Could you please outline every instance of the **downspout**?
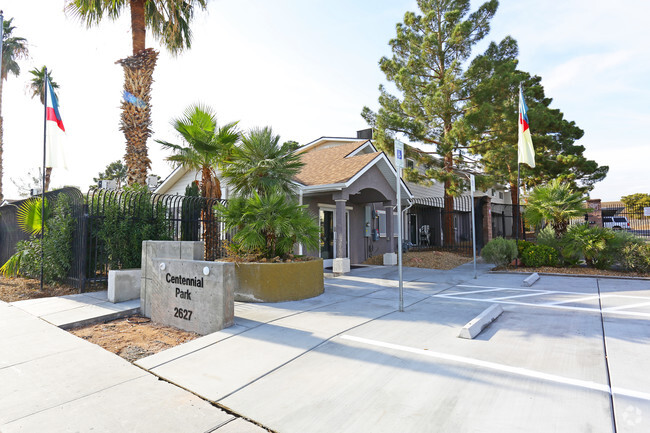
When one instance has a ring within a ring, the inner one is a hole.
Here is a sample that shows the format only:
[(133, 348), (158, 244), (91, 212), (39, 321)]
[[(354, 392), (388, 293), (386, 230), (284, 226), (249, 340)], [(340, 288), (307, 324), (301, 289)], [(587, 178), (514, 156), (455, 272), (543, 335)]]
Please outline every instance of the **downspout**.
[[(302, 186), (299, 186), (298, 189), (299, 201), (299, 205), (302, 206), (303, 204), (303, 190)], [(303, 245), (304, 244), (300, 243), (298, 245), (298, 253), (299, 255), (303, 255)]]

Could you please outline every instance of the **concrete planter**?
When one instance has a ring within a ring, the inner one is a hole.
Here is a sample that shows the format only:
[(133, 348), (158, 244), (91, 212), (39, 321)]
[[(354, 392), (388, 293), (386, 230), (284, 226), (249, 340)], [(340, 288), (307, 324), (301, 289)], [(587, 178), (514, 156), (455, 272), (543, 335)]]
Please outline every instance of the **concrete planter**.
[(324, 290), (323, 263), (322, 258), (304, 262), (278, 263), (236, 263), (235, 268), (235, 300), (246, 302), (277, 302), (298, 300), (310, 298), (322, 294)]

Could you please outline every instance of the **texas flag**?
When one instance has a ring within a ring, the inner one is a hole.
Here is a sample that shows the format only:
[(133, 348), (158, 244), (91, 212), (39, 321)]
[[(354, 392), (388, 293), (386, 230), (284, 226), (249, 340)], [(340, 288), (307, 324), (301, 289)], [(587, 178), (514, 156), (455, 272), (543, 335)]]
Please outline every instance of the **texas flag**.
[(57, 98), (54, 92), (48, 76), (46, 75), (46, 163), (46, 167), (67, 169), (64, 148), (65, 134), (65, 130), (59, 108)]
[(518, 164), (525, 163), (531, 167), (535, 167), (535, 156), (528, 120), (527, 112), (528, 110), (524, 100), (523, 92), (520, 86), (519, 103), (519, 123), (518, 146)]

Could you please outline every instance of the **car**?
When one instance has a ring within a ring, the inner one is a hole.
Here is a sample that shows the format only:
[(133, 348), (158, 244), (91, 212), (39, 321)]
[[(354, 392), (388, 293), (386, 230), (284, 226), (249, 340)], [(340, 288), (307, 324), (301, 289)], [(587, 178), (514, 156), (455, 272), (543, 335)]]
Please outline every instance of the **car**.
[(610, 228), (614, 230), (630, 230), (630, 224), (626, 217), (622, 216), (610, 216), (606, 217), (603, 217), (603, 228)]

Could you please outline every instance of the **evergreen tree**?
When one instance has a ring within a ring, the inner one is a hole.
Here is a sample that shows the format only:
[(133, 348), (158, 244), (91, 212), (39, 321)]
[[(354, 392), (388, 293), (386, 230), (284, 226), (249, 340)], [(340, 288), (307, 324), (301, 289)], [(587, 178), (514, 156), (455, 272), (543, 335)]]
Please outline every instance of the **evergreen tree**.
[(518, 151), (518, 87), (523, 86), (535, 153), (536, 168), (531, 168), (527, 165), (521, 165), (521, 178), (524, 185), (529, 188), (545, 184), (556, 178), (570, 185), (572, 189), (585, 193), (592, 189), (594, 183), (603, 179), (607, 175), (608, 168), (584, 157), (585, 146), (575, 144), (585, 133), (572, 121), (567, 121), (559, 109), (550, 108), (552, 99), (546, 97), (540, 78), (517, 69), (517, 42), (508, 36), (500, 44), (492, 43), (484, 54), (474, 59), (467, 75), (472, 84), (471, 101), (466, 115), (462, 122), (468, 150), (479, 157), (482, 168), (496, 182), (511, 186), (512, 203), (516, 203)]
[(121, 160), (117, 160), (107, 165), (105, 171), (98, 173), (97, 177), (93, 178), (93, 181), (96, 183), (102, 180), (116, 180), (117, 185), (117, 189), (120, 190), (123, 184), (126, 179), (127, 174), (127, 170), (125, 166)]
[(361, 114), (375, 130), (377, 146), (392, 154), (393, 140), (396, 133), (405, 134), (410, 141), (432, 146), (432, 154), (439, 157), (439, 165), (431, 158), (427, 158), (429, 166), (426, 175), (444, 183), (445, 230), (444, 235), (444, 244), (453, 244), (454, 236), (452, 219), (453, 197), (461, 192), (461, 181), (453, 172), (463, 162), (453, 156), (462, 139), (458, 125), (463, 116), (471, 85), (466, 76), (465, 64), (469, 60), (472, 47), (486, 36), (489, 30), (489, 23), (498, 6), (497, 0), (489, 0), (470, 14), (470, 0), (417, 0), (421, 15), (411, 12), (405, 13), (404, 22), (396, 25), (396, 37), (390, 41), (393, 54), (391, 58), (383, 57), (378, 64), (388, 80), (395, 84), (402, 96), (393, 95), (380, 85), (379, 110), (376, 114), (366, 106)]

